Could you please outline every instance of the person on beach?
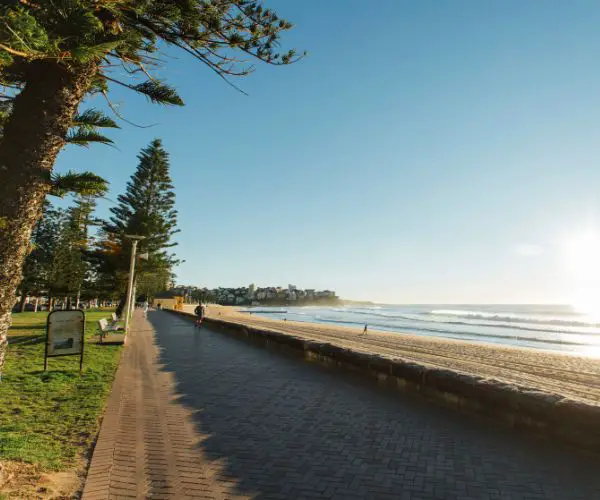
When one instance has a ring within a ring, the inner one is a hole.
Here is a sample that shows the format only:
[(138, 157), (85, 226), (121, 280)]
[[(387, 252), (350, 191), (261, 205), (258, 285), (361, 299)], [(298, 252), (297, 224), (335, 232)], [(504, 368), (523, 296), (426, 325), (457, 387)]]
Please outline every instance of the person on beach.
[(205, 308), (204, 304), (201, 303), (195, 308), (194, 313), (196, 314), (197, 318), (194, 324), (195, 324), (196, 327), (200, 327), (202, 324), (205, 314)]
[(365, 324), (364, 329), (362, 333), (363, 335), (367, 333), (368, 326), (369, 325)]

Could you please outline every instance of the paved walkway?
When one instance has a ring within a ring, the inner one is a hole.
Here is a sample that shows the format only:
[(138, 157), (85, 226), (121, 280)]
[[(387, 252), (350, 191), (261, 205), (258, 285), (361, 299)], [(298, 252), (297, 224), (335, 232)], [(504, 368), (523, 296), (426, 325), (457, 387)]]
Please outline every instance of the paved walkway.
[[(262, 329), (289, 334), (308, 340), (328, 343), (351, 350), (377, 354), (384, 357), (396, 358), (431, 367), (436, 367), (496, 380), (525, 388), (547, 392), (594, 404), (600, 404), (600, 358), (576, 356), (564, 353), (553, 353), (542, 349), (518, 348), (483, 342), (474, 342), (430, 336), (371, 330), (365, 336), (361, 327), (350, 327), (333, 324), (287, 321), (240, 312), (239, 307), (210, 305), (207, 310), (210, 317)], [(194, 305), (187, 305), (186, 312), (193, 312)], [(590, 347), (589, 355), (594, 356), (594, 348)]]
[(249, 498), (265, 499), (312, 498), (358, 499), (561, 499), (600, 499), (600, 460), (461, 416), (413, 398), (374, 387), (370, 383), (256, 347), (204, 328), (196, 331), (188, 321), (164, 312), (150, 312), (148, 322), (138, 315), (117, 376), (85, 486), (84, 499), (129, 498)]

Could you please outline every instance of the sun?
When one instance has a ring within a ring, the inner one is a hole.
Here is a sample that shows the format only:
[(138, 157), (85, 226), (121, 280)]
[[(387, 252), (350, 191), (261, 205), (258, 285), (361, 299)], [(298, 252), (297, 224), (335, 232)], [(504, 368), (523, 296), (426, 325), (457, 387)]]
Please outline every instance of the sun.
[(572, 303), (575, 308), (580, 312), (595, 316), (600, 317), (600, 237), (597, 233), (589, 231), (569, 240), (566, 246), (566, 261), (567, 267), (573, 281), (573, 294)]
[(591, 293), (589, 292), (581, 293), (578, 295), (574, 295), (571, 304), (574, 308), (576, 312), (584, 314), (592, 318), (596, 319), (600, 319), (600, 307), (598, 302), (599, 300), (595, 292)]

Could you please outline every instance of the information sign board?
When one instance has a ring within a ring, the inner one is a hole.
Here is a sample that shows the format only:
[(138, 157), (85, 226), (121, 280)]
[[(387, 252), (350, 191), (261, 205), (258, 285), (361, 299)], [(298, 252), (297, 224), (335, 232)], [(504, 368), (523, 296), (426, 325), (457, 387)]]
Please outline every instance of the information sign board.
[(47, 320), (47, 330), (44, 369), (47, 370), (47, 357), (53, 357), (75, 355), (80, 355), (80, 371), (82, 367), (84, 344), (85, 314), (82, 310), (60, 310), (49, 313)]

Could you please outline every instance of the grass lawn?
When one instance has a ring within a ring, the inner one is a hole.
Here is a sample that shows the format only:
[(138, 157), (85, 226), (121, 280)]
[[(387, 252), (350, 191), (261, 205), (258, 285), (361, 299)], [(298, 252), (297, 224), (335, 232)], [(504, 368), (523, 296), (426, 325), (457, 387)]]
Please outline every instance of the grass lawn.
[(42, 470), (53, 471), (65, 469), (75, 465), (78, 458), (88, 450), (98, 430), (99, 418), (112, 383), (122, 348), (118, 346), (96, 346), (97, 320), (111, 316), (109, 311), (86, 311), (86, 341), (83, 372), (79, 374), (79, 356), (50, 358), (48, 362), (48, 372), (43, 373), (45, 329), (47, 313), (19, 313), (13, 315), (13, 324), (9, 332), (9, 344), (6, 363), (0, 388), (0, 460), (15, 460), (32, 464)]

